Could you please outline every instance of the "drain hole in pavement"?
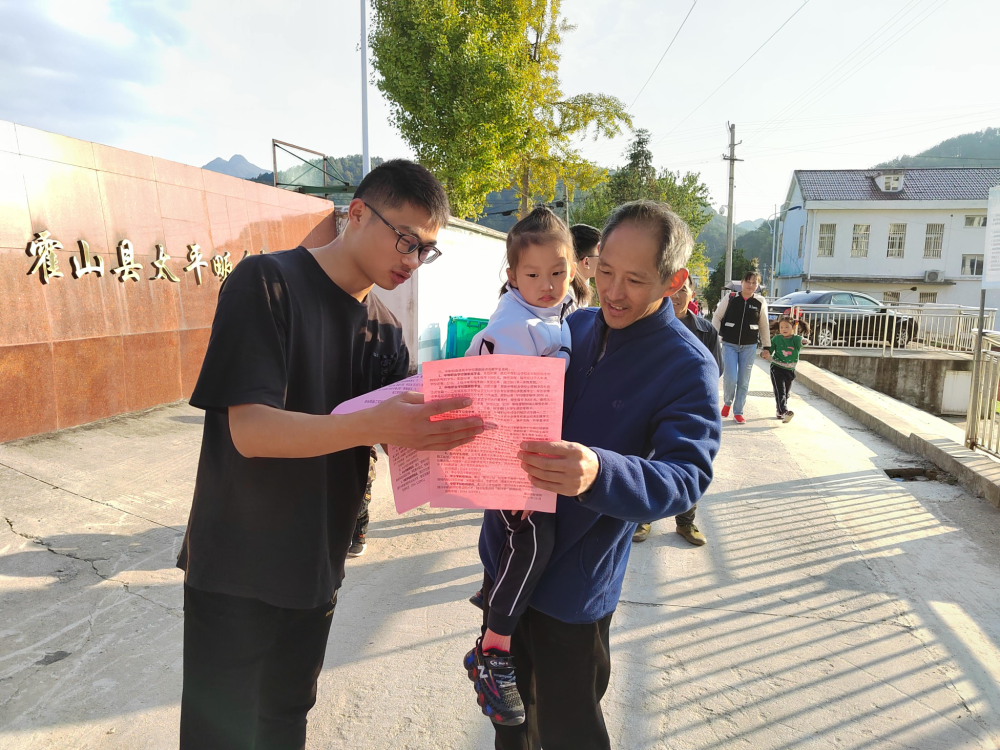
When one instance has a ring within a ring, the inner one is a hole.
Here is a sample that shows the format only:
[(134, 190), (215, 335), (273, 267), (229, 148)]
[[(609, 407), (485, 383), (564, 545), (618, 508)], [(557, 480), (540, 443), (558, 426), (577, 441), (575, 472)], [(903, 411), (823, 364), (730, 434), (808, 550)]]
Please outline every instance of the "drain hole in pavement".
[(884, 473), (892, 480), (901, 482), (908, 481), (921, 481), (936, 480), (942, 477), (942, 472), (934, 468), (914, 467), (901, 467), (897, 468), (884, 469)]

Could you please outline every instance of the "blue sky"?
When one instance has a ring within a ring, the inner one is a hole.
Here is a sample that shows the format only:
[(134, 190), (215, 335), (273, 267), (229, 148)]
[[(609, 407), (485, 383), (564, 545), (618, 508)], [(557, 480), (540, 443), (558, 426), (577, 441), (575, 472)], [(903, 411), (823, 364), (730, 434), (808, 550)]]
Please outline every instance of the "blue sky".
[[(737, 123), (738, 149), (736, 220), (767, 216), (783, 198), (793, 168), (860, 168), (900, 154), (917, 152), (953, 135), (1000, 124), (1000, 98), (995, 93), (1000, 71), (996, 31), (1000, 26), (1000, 3), (981, 0), (769, 0), (698, 0), (677, 40), (632, 109), (636, 125), (653, 131), (658, 166), (701, 172), (718, 206), (726, 196), (726, 121)], [(271, 137), (338, 155), (360, 152), (359, 2), (352, 0), (137, 2), (118, 0), (0, 0), (0, 118), (197, 165), (239, 152), (261, 167), (269, 167)], [(693, 3), (687, 0), (563, 0), (563, 13), (578, 29), (565, 37), (561, 74), (565, 93), (604, 92), (631, 104)], [(371, 153), (387, 157), (409, 154), (409, 149), (388, 123), (388, 109), (373, 86), (369, 88)], [(583, 143), (584, 154), (610, 167), (620, 162), (626, 139)], [(780, 31), (746, 63), (748, 57), (787, 21)]]

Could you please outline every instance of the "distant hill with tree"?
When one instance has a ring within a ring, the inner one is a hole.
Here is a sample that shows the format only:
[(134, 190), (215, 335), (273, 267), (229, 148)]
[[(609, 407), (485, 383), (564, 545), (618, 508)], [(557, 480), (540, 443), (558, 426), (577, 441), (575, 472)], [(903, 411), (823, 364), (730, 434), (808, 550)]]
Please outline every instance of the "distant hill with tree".
[(875, 165), (874, 168), (929, 167), (955, 167), (1000, 166), (1000, 128), (988, 128), (981, 131), (968, 133), (950, 138), (924, 151), (912, 156), (906, 155)]

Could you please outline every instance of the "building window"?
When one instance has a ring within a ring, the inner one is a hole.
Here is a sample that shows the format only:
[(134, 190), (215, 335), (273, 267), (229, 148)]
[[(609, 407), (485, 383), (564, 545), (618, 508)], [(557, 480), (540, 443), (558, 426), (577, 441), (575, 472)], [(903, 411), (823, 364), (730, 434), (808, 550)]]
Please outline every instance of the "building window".
[(818, 253), (818, 257), (833, 257), (836, 231), (836, 224), (820, 224), (819, 230)]
[(887, 192), (894, 192), (900, 189), (900, 175), (885, 175), (883, 178), (883, 189)]
[(925, 239), (924, 258), (941, 258), (943, 242), (944, 228), (944, 223), (938, 223), (936, 224), (927, 224)]
[(868, 253), (870, 230), (870, 224), (855, 224), (853, 230), (851, 253), (851, 257), (867, 257)]
[(987, 216), (983, 215), (965, 215), (965, 227), (987, 227)]
[(887, 248), (887, 257), (904, 258), (906, 223), (890, 223)]
[(983, 260), (984, 256), (981, 254), (968, 254), (962, 256), (962, 275), (966, 275), (981, 276), (983, 272)]
[(938, 292), (920, 292), (919, 295), (919, 303), (936, 303)]
[(802, 259), (803, 253), (804, 237), (805, 225), (799, 227), (798, 250), (798, 257)]
[(899, 303), (900, 299), (900, 291), (887, 291), (883, 293), (883, 302), (887, 304)]

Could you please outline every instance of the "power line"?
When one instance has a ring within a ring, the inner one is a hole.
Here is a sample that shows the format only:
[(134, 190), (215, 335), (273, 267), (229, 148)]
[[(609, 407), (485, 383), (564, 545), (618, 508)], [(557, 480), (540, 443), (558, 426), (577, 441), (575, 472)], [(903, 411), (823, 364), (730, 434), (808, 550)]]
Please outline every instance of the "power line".
[[(901, 40), (950, 0), (942, 0), (935, 6), (932, 0), (929, 6), (916, 11), (917, 16), (908, 21), (886, 41), (872, 50), (857, 64), (845, 71), (838, 70), (865, 47), (869, 45), (870, 40), (876, 36), (887, 26), (901, 14), (905, 16), (918, 0), (913, 1), (901, 11), (896, 14), (874, 34), (811, 88), (785, 108), (782, 113), (802, 99), (809, 96), (828, 77), (843, 72), (835, 81), (792, 112), (790, 117), (807, 109), (851, 78)], [(766, 126), (759, 128), (752, 142), (758, 142), (767, 134), (776, 130), (782, 124), (781, 120), (769, 128)]]
[(629, 112), (638, 100), (665, 57), (670, 50), (687, 21), (693, 11), (698, 0), (694, 0), (691, 7), (659, 60), (633, 101), (626, 110)]
[(653, 145), (657, 145), (664, 139), (676, 130), (679, 126), (685, 122), (706, 103), (748, 63), (752, 60), (761, 49), (765, 46), (808, 4), (809, 0), (804, 0), (802, 5), (791, 14), (757, 49), (711, 93), (694, 109)]

